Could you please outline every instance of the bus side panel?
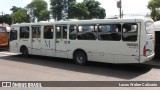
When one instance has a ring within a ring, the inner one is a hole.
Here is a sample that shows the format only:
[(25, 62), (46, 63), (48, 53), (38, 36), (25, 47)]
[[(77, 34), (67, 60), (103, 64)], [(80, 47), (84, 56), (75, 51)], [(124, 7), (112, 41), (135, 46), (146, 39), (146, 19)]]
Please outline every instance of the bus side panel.
[(109, 44), (106, 44), (106, 42), (102, 42), (97, 40), (88, 41), (90, 40), (71, 40), (69, 45), (68, 46), (69, 51), (68, 54), (68, 58), (72, 58), (71, 59), (73, 58), (73, 54), (76, 49), (81, 49), (85, 51), (87, 55), (87, 57), (89, 61), (104, 62), (109, 63), (113, 63), (113, 55), (109, 52), (111, 51), (110, 48), (105, 48), (113, 45)]

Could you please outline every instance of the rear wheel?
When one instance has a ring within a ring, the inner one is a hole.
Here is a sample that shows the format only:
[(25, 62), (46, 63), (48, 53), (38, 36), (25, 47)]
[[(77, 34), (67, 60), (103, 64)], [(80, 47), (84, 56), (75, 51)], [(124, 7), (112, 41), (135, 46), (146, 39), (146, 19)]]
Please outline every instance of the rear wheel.
[(23, 57), (28, 57), (29, 56), (28, 49), (26, 48), (22, 48), (21, 52)]
[(87, 56), (85, 52), (81, 51), (77, 51), (76, 53), (75, 51), (74, 57), (75, 63), (79, 65), (85, 65), (87, 62)]

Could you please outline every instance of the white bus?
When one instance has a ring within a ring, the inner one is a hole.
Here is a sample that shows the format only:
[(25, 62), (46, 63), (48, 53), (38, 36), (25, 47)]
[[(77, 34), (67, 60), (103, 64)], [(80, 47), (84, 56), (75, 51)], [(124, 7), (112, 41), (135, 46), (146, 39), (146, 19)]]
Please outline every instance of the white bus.
[(29, 54), (34, 55), (41, 55), (46, 56), (66, 58), (70, 59), (74, 59), (76, 63), (82, 65), (89, 61), (103, 62), (112, 63), (142, 63), (151, 60), (154, 56), (154, 22), (150, 19), (101, 19), (99, 20), (88, 20), (66, 21), (49, 22), (39, 23), (29, 23), (15, 24), (11, 26), (10, 45), (10, 51), (16, 53), (22, 53), (23, 56), (28, 56)]

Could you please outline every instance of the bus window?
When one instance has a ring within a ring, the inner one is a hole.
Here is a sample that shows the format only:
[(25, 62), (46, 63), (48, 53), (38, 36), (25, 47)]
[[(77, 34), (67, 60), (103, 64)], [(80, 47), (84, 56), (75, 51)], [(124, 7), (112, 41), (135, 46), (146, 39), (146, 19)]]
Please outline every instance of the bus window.
[(137, 36), (138, 25), (135, 23), (130, 23), (126, 24), (123, 24), (123, 28), (121, 29), (123, 29), (123, 33), (122, 37), (123, 41), (137, 41), (137, 38), (138, 34)]
[(32, 38), (40, 38), (41, 34), (41, 27), (39, 26), (32, 26)]
[(0, 33), (4, 33), (7, 32), (5, 27), (0, 27)]
[(44, 29), (44, 39), (53, 39), (53, 26), (45, 26)]
[(61, 39), (61, 26), (56, 26), (56, 37), (57, 39)]
[(63, 26), (63, 39), (67, 39), (67, 26)]
[(76, 35), (77, 29), (76, 25), (71, 25), (69, 28), (69, 39), (74, 40), (76, 39), (76, 37), (77, 33)]
[(10, 41), (17, 40), (17, 31), (15, 30), (11, 30), (10, 35)]
[(20, 27), (20, 38), (29, 38), (29, 27)]
[(41, 36), (41, 27), (37, 27), (37, 38), (40, 38)]
[(95, 29), (95, 25), (82, 25), (84, 26), (80, 25), (82, 26), (78, 26), (78, 34), (77, 39), (82, 40), (96, 40), (97, 38), (97, 31)]
[(56, 26), (56, 38), (59, 39), (63, 39), (61, 38), (66, 39), (67, 39), (67, 26), (62, 26), (64, 25), (60, 26)]
[(98, 28), (98, 39), (101, 40), (117, 41), (120, 41), (121, 39), (121, 24), (101, 24), (103, 25), (99, 25)]

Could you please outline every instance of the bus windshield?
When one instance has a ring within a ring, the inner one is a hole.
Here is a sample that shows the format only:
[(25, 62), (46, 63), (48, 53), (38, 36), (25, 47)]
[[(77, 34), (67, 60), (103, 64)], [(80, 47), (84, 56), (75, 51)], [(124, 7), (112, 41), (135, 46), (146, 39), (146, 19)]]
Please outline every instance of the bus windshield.
[(4, 27), (0, 27), (0, 33), (5, 33), (6, 32), (6, 28)]

